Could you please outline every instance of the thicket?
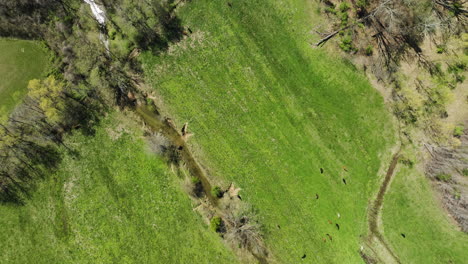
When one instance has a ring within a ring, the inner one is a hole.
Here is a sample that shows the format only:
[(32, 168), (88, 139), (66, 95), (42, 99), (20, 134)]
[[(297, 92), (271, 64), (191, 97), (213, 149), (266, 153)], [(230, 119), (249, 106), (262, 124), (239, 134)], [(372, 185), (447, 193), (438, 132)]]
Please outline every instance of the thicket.
[[(467, 17), (468, 13), (465, 2), (460, 0), (376, 0), (344, 1), (324, 0), (325, 12), (335, 18), (336, 22), (331, 33), (322, 33), (323, 38), (316, 45), (320, 46), (335, 37), (340, 37), (339, 46), (344, 52), (355, 54), (359, 53), (366, 56), (372, 56), (372, 60), (368, 67), (378, 80), (393, 84), (394, 113), (405, 123), (420, 126), (434, 135), (440, 134), (441, 125), (434, 120), (447, 117), (446, 105), (451, 98), (451, 91), (459, 84), (464, 82), (467, 68), (463, 59), (452, 61), (447, 61), (445, 65), (433, 62), (423, 51), (421, 47), (423, 41), (428, 40), (433, 42), (437, 48), (435, 53), (447, 53), (447, 42), (456, 36), (460, 36), (466, 32), (468, 23)], [(415, 83), (406, 83), (403, 74), (399, 70), (402, 61), (412, 61), (429, 74), (422, 78), (418, 76)]]
[[(29, 84), (29, 92), (24, 101), (10, 116), (7, 122), (0, 125), (0, 201), (22, 203), (34, 186), (35, 180), (44, 177), (50, 169), (54, 169), (61, 160), (59, 147), (66, 149), (69, 153), (79, 155), (63, 144), (63, 137), (66, 133), (79, 128), (86, 134), (93, 134), (93, 128), (105, 111), (114, 106), (131, 106), (135, 101), (127, 95), (136, 91), (134, 73), (138, 69), (138, 65), (128, 57), (135, 48), (156, 51), (166, 48), (169, 42), (179, 39), (182, 31), (179, 21), (173, 12), (176, 6), (172, 1), (157, 0), (139, 1), (103, 1), (109, 15), (106, 28), (96, 22), (86, 4), (80, 0), (71, 0), (49, 1), (45, 0), (29, 1), (25, 0), (15, 1), (0, 0), (0, 36), (35, 39), (43, 42), (53, 55), (53, 70), (45, 80), (32, 80)], [(106, 50), (97, 32), (101, 31), (105, 36), (111, 28), (112, 36), (126, 43), (124, 48)]]

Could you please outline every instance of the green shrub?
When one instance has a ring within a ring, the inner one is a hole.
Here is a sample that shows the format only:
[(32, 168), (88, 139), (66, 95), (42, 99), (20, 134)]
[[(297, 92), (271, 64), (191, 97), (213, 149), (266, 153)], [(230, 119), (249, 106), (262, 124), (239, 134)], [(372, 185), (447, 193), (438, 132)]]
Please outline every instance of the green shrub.
[(373, 47), (374, 46), (370, 45), (365, 49), (365, 53), (367, 56), (371, 56), (373, 53)]
[(364, 8), (368, 6), (368, 1), (366, 0), (359, 0), (356, 2), (356, 6), (359, 8)]
[(461, 137), (463, 135), (464, 131), (464, 126), (462, 125), (458, 125), (454, 128), (453, 132), (453, 136), (456, 137)]
[(452, 178), (453, 177), (449, 174), (443, 173), (439, 174), (436, 177), (437, 180), (440, 181), (449, 182)]
[(216, 216), (212, 218), (210, 222), (210, 228), (214, 231), (218, 233), (222, 231), (222, 221), (221, 217), (217, 216)]
[(197, 184), (201, 183), (201, 180), (200, 179), (196, 177), (192, 177), (191, 180), (191, 181), (193, 184)]
[(345, 12), (349, 10), (350, 8), (349, 4), (347, 2), (343, 2), (339, 5), (339, 9), (341, 12)]
[(468, 176), (468, 168), (466, 168), (462, 170), (462, 175), (464, 176)]
[(449, 65), (448, 70), (449, 73), (453, 74), (455, 83), (462, 83), (465, 79), (465, 77), (463, 73), (467, 70), (467, 64), (464, 62), (458, 62), (452, 65)]
[(352, 39), (349, 35), (344, 37), (343, 36), (341, 43), (339, 45), (342, 50), (346, 52), (351, 52), (356, 51), (356, 47), (355, 49), (352, 44)]
[(326, 7), (325, 10), (326, 13), (330, 13), (336, 15), (337, 12), (334, 8), (330, 7)]
[(443, 45), (437, 45), (436, 52), (439, 54), (445, 53), (446, 51), (446, 47)]
[(221, 198), (223, 195), (223, 190), (218, 186), (216, 186), (212, 188), (211, 193), (214, 197)]
[(346, 27), (348, 23), (348, 21), (349, 15), (346, 13), (341, 13), (340, 17), (341, 21), (341, 27)]

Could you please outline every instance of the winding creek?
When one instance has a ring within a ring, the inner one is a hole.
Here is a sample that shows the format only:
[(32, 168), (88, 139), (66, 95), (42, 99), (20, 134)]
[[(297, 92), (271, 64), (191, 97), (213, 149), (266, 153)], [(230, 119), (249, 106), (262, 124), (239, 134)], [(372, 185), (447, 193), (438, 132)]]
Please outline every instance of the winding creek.
[[(150, 110), (145, 104), (136, 104), (133, 109), (149, 128), (153, 132), (158, 133), (167, 138), (172, 146), (176, 147), (179, 157), (183, 164), (184, 168), (188, 170), (190, 176), (200, 180), (202, 187), (202, 192), (205, 198), (198, 198), (208, 203), (211, 211), (215, 215), (221, 216), (221, 218), (229, 212), (225, 211), (233, 209), (223, 209), (218, 206), (218, 197), (214, 197), (211, 192), (212, 186), (205, 172), (193, 156), (186, 143), (186, 139), (182, 134), (168, 118), (161, 116), (159, 112)], [(109, 43), (106, 32), (106, 15), (103, 7), (97, 4), (95, 0), (82, 0), (90, 6), (93, 15), (100, 26), (100, 38), (104, 45), (108, 54), (110, 54)], [(258, 263), (265, 264), (269, 262), (268, 257), (268, 253), (264, 256), (259, 256), (247, 248), (247, 250)], [(267, 247), (264, 251), (268, 252)], [(239, 202), (241, 202), (239, 197)]]

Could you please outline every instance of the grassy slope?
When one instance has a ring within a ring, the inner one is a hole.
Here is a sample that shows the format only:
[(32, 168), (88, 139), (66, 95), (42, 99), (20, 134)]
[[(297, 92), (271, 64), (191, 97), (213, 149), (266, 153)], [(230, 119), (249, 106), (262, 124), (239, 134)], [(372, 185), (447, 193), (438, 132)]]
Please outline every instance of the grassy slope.
[[(305, 253), (308, 262), (331, 263), (361, 263), (358, 252), (360, 235), (366, 233), (366, 210), (368, 199), (377, 189), (377, 172), (380, 166), (379, 153), (385, 151), (394, 141), (393, 130), (380, 98), (363, 76), (350, 66), (329, 55), (314, 49), (308, 44), (310, 21), (303, 10), (309, 10), (304, 1), (282, 0), (269, 5), (266, 1), (233, 0), (231, 9), (225, 1), (199, 0), (186, 5), (180, 12), (183, 23), (194, 31), (191, 37), (170, 48), (169, 52), (158, 56), (144, 54), (143, 60), (148, 78), (167, 106), (167, 111), (174, 116), (178, 124), (188, 121), (195, 134), (193, 147), (215, 178), (221, 177), (225, 182), (234, 181), (242, 187), (243, 198), (257, 207), (266, 229), (268, 244), (276, 258), (284, 263), (297, 263)], [(333, 241), (322, 242), (328, 232), (333, 237)], [(342, 176), (347, 179), (347, 185), (342, 184)], [(346, 166), (349, 172), (343, 171), (342, 166)], [(326, 171), (320, 175), (321, 166)], [(334, 227), (338, 221), (341, 229)], [(314, 200), (317, 192), (320, 200)]]
[[(468, 239), (468, 235), (458, 230), (453, 223), (440, 207), (439, 202), (434, 195), (433, 190), (425, 176), (416, 170), (400, 165), (400, 170), (396, 175), (389, 191), (385, 199), (383, 210), (383, 219), (385, 235), (404, 263), (466, 263)], [(405, 234), (406, 238), (401, 237), (401, 233)]]
[(0, 39), (0, 79), (2, 80), (0, 83), (0, 119), (5, 116), (8, 112), (12, 110), (25, 94), (27, 91), (27, 84), (30, 79), (39, 78), (44, 72), (47, 62), (47, 55), (44, 49), (34, 42), (30, 41), (22, 40)]
[[(41, 183), (38, 190), (27, 205), (19, 207), (0, 205), (0, 224), (2, 228), (0, 235), (0, 254), (2, 263), (175, 263), (236, 263), (235, 258), (222, 243), (220, 238), (205, 225), (197, 214), (192, 209), (192, 205), (187, 195), (182, 192), (177, 177), (167, 171), (165, 163), (146, 151), (140, 136), (140, 131), (130, 130), (109, 117), (98, 129), (95, 137), (87, 137), (77, 134), (70, 138), (67, 144), (79, 152), (79, 159), (67, 156), (57, 172)], [(123, 127), (127, 132), (119, 132)], [(119, 138), (115, 138), (119, 133), (123, 134)]]

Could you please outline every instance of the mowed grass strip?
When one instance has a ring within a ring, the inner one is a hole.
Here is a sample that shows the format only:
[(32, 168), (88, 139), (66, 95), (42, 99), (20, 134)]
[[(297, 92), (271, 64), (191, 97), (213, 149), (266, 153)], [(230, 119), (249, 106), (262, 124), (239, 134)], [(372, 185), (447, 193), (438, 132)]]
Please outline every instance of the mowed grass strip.
[(378, 189), (380, 158), (395, 142), (394, 130), (382, 99), (362, 75), (351, 65), (311, 47), (308, 42), (311, 28), (309, 14), (310, 6), (304, 1), (276, 1), (272, 3), (242, 0), (229, 2), (201, 0), (187, 4), (180, 11), (181, 22), (194, 33), (161, 55), (143, 54), (142, 59), (147, 79), (161, 97), (167, 112), (180, 125), (187, 121), (195, 135), (191, 140), (193, 149), (214, 179), (226, 184), (232, 181), (242, 188), (241, 196), (256, 208), (265, 227), (266, 240), (274, 258), (283, 263), (298, 263), (305, 253), (307, 262), (330, 263), (358, 263), (362, 261), (358, 253), (361, 237), (367, 233), (366, 220), (368, 201)]
[(442, 206), (429, 180), (420, 172), (415, 168), (410, 168), (400, 163), (400, 169), (396, 174), (389, 191), (385, 199), (383, 210), (383, 220), (384, 234), (401, 259), (403, 263), (467, 263), (468, 235), (457, 228), (453, 221), (441, 207)]
[(0, 116), (0, 120), (5, 118), (8, 114), (21, 100), (27, 92), (27, 85), (29, 80), (42, 77), (41, 75), (45, 72), (48, 64), (48, 57), (44, 48), (34, 41), (7, 39), (0, 39)]
[(179, 180), (159, 158), (149, 153), (142, 139), (142, 132), (132, 127), (137, 127), (134, 123), (128, 125), (120, 115), (114, 114), (102, 122), (94, 137), (88, 137), (77, 133), (64, 142), (71, 148), (77, 151), (78, 156), (66, 156), (58, 171), (39, 184), (38, 189), (25, 206), (0, 205), (0, 210), (2, 231), (0, 235), (0, 249), (1, 263), (61, 263), (232, 263), (237, 263), (236, 259), (229, 248), (225, 246), (220, 237), (209, 228), (195, 211), (189, 198), (182, 190)]

